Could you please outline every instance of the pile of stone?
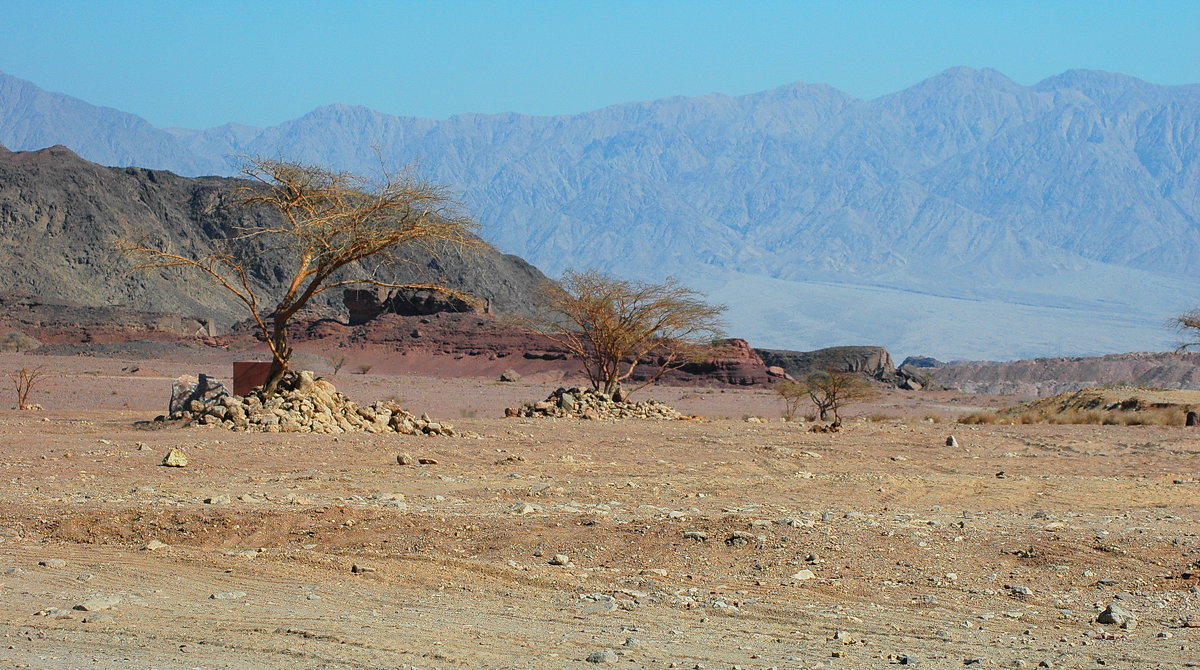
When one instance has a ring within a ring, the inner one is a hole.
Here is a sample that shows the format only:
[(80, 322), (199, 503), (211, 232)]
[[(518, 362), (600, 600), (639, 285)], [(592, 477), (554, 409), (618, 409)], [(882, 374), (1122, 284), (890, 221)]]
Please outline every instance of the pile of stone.
[(595, 390), (576, 387), (568, 389), (559, 387), (545, 401), (528, 403), (518, 408), (506, 408), (506, 417), (541, 417), (596, 419), (679, 419), (683, 416), (672, 407), (657, 401), (630, 402), (622, 388), (611, 395)]
[[(170, 419), (244, 432), (302, 432), (337, 434), (354, 432), (416, 434), (454, 436), (455, 432), (451, 425), (434, 421), (425, 414), (418, 418), (391, 401), (377, 402), (360, 407), (323, 378), (315, 378), (311, 371), (285, 372), (274, 394), (266, 395), (260, 386), (243, 397), (228, 393), (222, 385), (208, 378), (202, 378), (196, 385), (176, 384), (176, 395), (172, 398)], [(178, 397), (186, 394), (191, 397), (182, 400)]]

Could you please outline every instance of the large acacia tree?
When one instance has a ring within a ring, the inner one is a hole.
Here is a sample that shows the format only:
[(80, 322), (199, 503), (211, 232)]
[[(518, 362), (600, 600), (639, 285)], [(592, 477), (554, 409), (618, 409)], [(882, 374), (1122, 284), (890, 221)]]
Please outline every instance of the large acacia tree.
[(594, 271), (568, 272), (560, 283), (545, 285), (544, 296), (549, 315), (535, 324), (534, 328), (578, 357), (593, 388), (611, 394), (642, 365), (649, 369), (645, 382), (630, 391), (637, 390), (655, 381), (668, 371), (695, 360), (712, 340), (721, 336), (723, 306), (706, 304), (699, 293), (681, 285), (672, 278), (658, 284), (624, 280)]
[[(264, 208), (276, 214), (249, 219), (254, 223), (237, 228), (230, 237), (213, 241), (212, 252), (199, 256), (189, 255), (141, 241), (124, 245), (126, 251), (146, 257), (141, 267), (181, 267), (197, 271), (244, 303), (274, 357), (266, 388), (271, 392), (289, 366), (292, 351), (286, 334), (289, 322), (317, 294), (340, 287), (365, 284), (393, 288), (419, 288), (456, 293), (436, 283), (391, 283), (377, 274), (393, 260), (393, 252), (402, 246), (421, 245), (431, 253), (439, 246), (469, 246), (479, 243), (471, 233), (475, 224), (461, 213), (445, 187), (424, 181), (408, 169), (384, 173), (375, 180), (355, 174), (281, 160), (258, 158), (247, 161), (241, 172), (250, 180), (232, 206), (244, 208)], [(265, 248), (283, 252), (286, 260), (282, 295), (261, 295), (252, 282), (253, 268), (261, 259), (254, 256)]]

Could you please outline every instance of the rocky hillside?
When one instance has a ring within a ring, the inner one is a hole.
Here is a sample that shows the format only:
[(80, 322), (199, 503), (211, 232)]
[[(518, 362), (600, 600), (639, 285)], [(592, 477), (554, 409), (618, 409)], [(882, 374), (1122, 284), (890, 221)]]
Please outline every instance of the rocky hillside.
[(954, 362), (919, 370), (939, 386), (971, 393), (1014, 395), (1031, 397), (1051, 396), (1087, 388), (1116, 384), (1150, 388), (1200, 390), (1200, 353), (1129, 353), (1092, 357), (1072, 357), (1044, 358), (1006, 362)]
[(461, 115), (444, 120), (400, 117), (353, 105), (331, 105), (265, 129), (234, 124), (203, 130), (159, 130), (135, 116), (99, 108), (0, 74), (0, 142), (27, 149), (64, 142), (95, 161), (167, 168), (187, 175), (229, 171), (229, 154), (281, 155), (361, 171), (375, 167), (374, 145), (399, 164), (419, 158), (431, 177), (460, 189), (468, 206), (488, 223), (486, 238), (549, 271), (597, 267), (640, 278), (676, 276), (730, 304), (732, 330), (762, 346), (805, 350), (853, 341), (879, 342), (892, 351), (929, 353), (944, 359), (1010, 358), (1167, 348), (1173, 343), (1161, 323), (1192, 306), (1200, 262), (1190, 250), (1200, 245), (1200, 86), (1159, 86), (1115, 73), (1074, 70), (1025, 87), (992, 70), (954, 68), (892, 95), (864, 101), (823, 85), (798, 83), (738, 98), (717, 94), (624, 104), (573, 116)]
[[(221, 177), (187, 178), (166, 172), (135, 168), (112, 168), (85, 161), (68, 149), (60, 146), (32, 152), (12, 152), (0, 147), (0, 294), (34, 295), (42, 302), (96, 307), (121, 306), (148, 312), (171, 312), (214, 321), (220, 329), (247, 317), (246, 309), (224, 290), (213, 287), (200, 277), (177, 270), (135, 270), (135, 261), (116, 250), (119, 241), (147, 238), (161, 242), (182, 253), (198, 255), (209, 249), (212, 240), (226, 237), (251, 218), (272, 215), (221, 207), (235, 198), (240, 181)], [(469, 251), (445, 250), (435, 257), (413, 248), (391, 276), (398, 281), (437, 281), (486, 299), (497, 313), (527, 313), (532, 307), (537, 284), (546, 277), (522, 260), (484, 245)], [(278, 295), (286, 272), (284, 255), (263, 247), (252, 270), (252, 283), (261, 295)], [(318, 307), (339, 314), (344, 311), (340, 292), (330, 291)]]

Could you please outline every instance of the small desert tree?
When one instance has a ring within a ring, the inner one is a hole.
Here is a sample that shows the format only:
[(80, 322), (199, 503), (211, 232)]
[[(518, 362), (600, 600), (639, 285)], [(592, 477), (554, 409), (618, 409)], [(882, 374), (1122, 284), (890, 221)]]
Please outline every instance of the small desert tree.
[(773, 387), (776, 393), (780, 396), (784, 403), (784, 411), (783, 416), (786, 421), (793, 421), (800, 404), (804, 399), (808, 398), (808, 392), (807, 387), (792, 380), (791, 379), (778, 381)]
[(859, 374), (848, 372), (837, 372), (827, 370), (810, 374), (805, 380), (805, 388), (819, 415), (821, 420), (826, 420), (829, 413), (833, 413), (835, 421), (840, 422), (840, 408), (851, 401), (867, 399), (875, 395), (875, 388)]
[[(347, 277), (343, 274), (358, 268), (355, 264), (369, 260), (378, 268), (387, 264), (396, 248), (413, 244), (422, 245), (430, 254), (438, 244), (462, 247), (478, 243), (470, 233), (475, 224), (460, 213), (444, 187), (425, 182), (408, 170), (384, 172), (379, 181), (326, 168), (259, 157), (248, 161), (241, 172), (252, 182), (243, 188), (234, 206), (269, 209), (279, 216), (259, 218), (227, 239), (215, 241), (211, 254), (195, 257), (143, 242), (125, 244), (125, 251), (147, 257), (142, 268), (183, 267), (200, 272), (244, 304), (274, 357), (266, 388), (271, 392), (289, 366), (292, 351), (286, 334), (289, 322), (317, 294), (339, 287), (365, 284), (393, 288), (420, 288), (456, 293), (438, 284), (395, 284), (370, 276)], [(269, 296), (260, 295), (252, 284), (255, 251), (264, 246), (285, 251), (290, 264), (282, 292), (268, 308)]]
[(45, 377), (46, 373), (44, 366), (39, 366), (31, 369), (24, 366), (12, 374), (12, 379), (15, 385), (17, 401), (17, 409), (22, 411), (34, 408), (29, 401), (29, 396), (37, 383)]
[(533, 328), (565, 348), (580, 360), (593, 389), (611, 394), (643, 364), (648, 371), (645, 382), (630, 390), (635, 391), (657, 380), (664, 374), (702, 356), (707, 343), (720, 336), (723, 325), (720, 316), (725, 307), (706, 304), (698, 293), (670, 279), (658, 284), (623, 280), (595, 271), (566, 273), (561, 283), (545, 285), (545, 304), (552, 315), (533, 324)]

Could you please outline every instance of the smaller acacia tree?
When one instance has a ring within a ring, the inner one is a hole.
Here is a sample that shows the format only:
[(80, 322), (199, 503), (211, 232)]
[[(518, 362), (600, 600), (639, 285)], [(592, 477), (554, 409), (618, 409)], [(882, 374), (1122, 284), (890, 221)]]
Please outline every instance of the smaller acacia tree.
[[(396, 249), (409, 244), (423, 245), (430, 255), (437, 244), (460, 248), (479, 244), (470, 233), (475, 224), (462, 214), (444, 187), (421, 180), (410, 171), (384, 172), (379, 180), (321, 167), (261, 158), (249, 160), (241, 172), (250, 180), (233, 206), (271, 210), (276, 216), (261, 217), (229, 238), (214, 240), (211, 253), (196, 257), (144, 242), (124, 244), (125, 252), (147, 257), (141, 268), (181, 267), (197, 271), (244, 303), (274, 358), (265, 388), (270, 394), (289, 367), (292, 350), (288, 342), (288, 323), (316, 295), (338, 287), (363, 284), (394, 288), (423, 288), (469, 298), (438, 284), (391, 283), (372, 276), (344, 276), (368, 259), (384, 267)], [(252, 280), (258, 252), (255, 242), (286, 253), (284, 289), (269, 309), (270, 300)]]
[(633, 392), (658, 380), (668, 371), (699, 359), (705, 351), (705, 346), (721, 336), (723, 306), (704, 303), (700, 294), (669, 278), (661, 284), (623, 280), (595, 271), (566, 273), (560, 284), (546, 284), (544, 290), (545, 304), (551, 314), (531, 324), (532, 328), (565, 348), (580, 360), (593, 389), (612, 395), (643, 364), (649, 371), (642, 383), (628, 391)]
[(15, 385), (17, 401), (17, 409), (22, 411), (35, 408), (29, 401), (29, 396), (36, 384), (45, 377), (46, 373), (44, 366), (39, 366), (31, 369), (24, 366), (13, 373), (12, 378)]
[(808, 398), (808, 392), (807, 387), (792, 380), (791, 379), (778, 381), (773, 387), (775, 391), (782, 399), (784, 403), (784, 411), (783, 416), (785, 421), (793, 421), (800, 404), (804, 399)]
[(833, 413), (835, 422), (840, 422), (840, 408), (851, 401), (868, 399), (876, 394), (875, 388), (859, 374), (848, 372), (837, 372), (827, 370), (810, 374), (805, 380), (805, 388), (819, 415), (821, 420), (826, 420), (829, 413)]

